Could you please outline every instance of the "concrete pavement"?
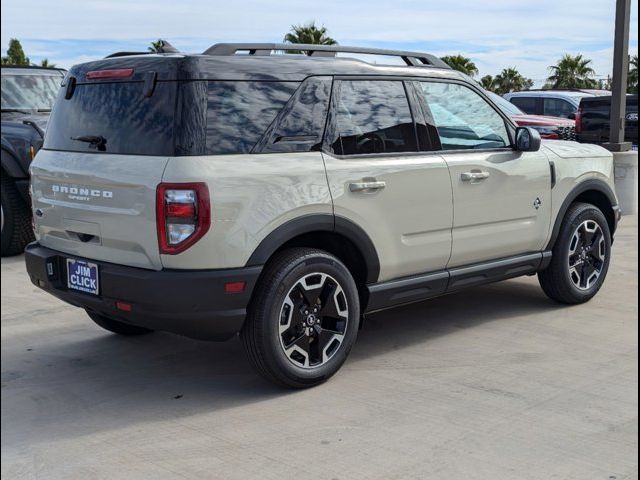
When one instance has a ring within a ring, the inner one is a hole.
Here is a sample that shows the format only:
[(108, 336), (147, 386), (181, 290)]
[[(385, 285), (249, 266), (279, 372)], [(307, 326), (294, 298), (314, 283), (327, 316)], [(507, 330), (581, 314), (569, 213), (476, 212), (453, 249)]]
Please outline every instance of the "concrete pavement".
[(293, 392), (277, 389), (255, 375), (244, 358), (239, 341), (204, 343), (165, 334), (122, 339), (95, 326), (81, 310), (67, 306), (33, 287), (26, 278), (22, 257), (2, 259), (2, 478), (83, 479), (181, 478), (242, 479), (510, 479), (629, 479), (638, 477), (638, 322), (637, 217), (624, 217), (614, 248), (613, 264), (601, 293), (586, 306), (561, 307), (545, 299), (534, 276), (483, 287), (375, 315), (368, 320), (345, 367), (328, 383), (310, 390)]

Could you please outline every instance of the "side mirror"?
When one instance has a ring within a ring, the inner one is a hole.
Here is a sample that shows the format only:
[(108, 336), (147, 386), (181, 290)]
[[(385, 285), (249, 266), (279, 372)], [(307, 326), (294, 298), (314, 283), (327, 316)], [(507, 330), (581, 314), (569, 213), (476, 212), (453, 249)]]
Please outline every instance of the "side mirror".
[(530, 127), (518, 127), (516, 130), (516, 150), (526, 152), (534, 152), (539, 150), (541, 146), (541, 137), (538, 131)]
[(574, 113), (570, 113), (567, 118), (571, 120), (575, 120), (576, 118), (576, 114)]

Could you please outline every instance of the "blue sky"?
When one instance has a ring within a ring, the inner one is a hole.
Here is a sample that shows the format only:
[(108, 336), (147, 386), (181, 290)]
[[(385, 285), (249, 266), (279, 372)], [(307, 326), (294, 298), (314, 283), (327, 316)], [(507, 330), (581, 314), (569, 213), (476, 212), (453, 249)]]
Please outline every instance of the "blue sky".
[[(320, 1), (196, 0), (58, 0), (54, 2), (38, 0), (2, 0), (1, 41), (3, 55), (11, 37), (19, 38), (33, 62), (46, 58), (62, 67), (98, 58), (117, 50), (144, 50), (152, 40), (163, 37), (184, 52), (201, 52), (213, 43), (233, 41), (280, 41), (291, 25), (313, 20), (329, 29), (330, 35), (344, 45), (372, 46), (425, 51), (439, 55), (462, 53), (472, 58), (480, 69), (480, 74), (496, 74), (503, 68), (513, 66), (540, 84), (548, 74), (548, 67), (564, 53), (581, 53), (593, 60), (596, 73), (603, 78), (611, 71), (615, 0), (394, 0), (324, 0)], [(630, 50), (635, 54), (638, 49), (638, 0), (632, 0)]]

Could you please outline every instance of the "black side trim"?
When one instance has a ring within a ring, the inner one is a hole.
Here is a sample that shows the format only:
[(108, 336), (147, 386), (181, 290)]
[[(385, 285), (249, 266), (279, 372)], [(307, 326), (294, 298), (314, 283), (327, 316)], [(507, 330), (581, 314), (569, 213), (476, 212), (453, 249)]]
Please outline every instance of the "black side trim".
[(377, 283), (368, 287), (369, 291), (369, 299), (366, 310), (367, 313), (395, 306), (422, 300), (443, 294), (446, 290), (449, 279), (449, 272), (443, 271), (422, 275), (413, 276), (385, 282)]
[(458, 267), (449, 270), (450, 276), (447, 292), (454, 291), (462, 288), (489, 283), (534, 273), (539, 269), (542, 262), (543, 253), (534, 253), (525, 255), (497, 260), (474, 265), (466, 267)]
[(472, 265), (401, 278), (375, 284), (367, 286), (370, 297), (364, 313), (369, 313), (400, 305), (421, 301), (465, 288), (535, 273), (546, 268), (551, 260), (551, 251), (544, 251), (489, 261)]
[(320, 231), (338, 233), (349, 239), (360, 251), (365, 261), (367, 268), (367, 283), (373, 283), (378, 280), (380, 268), (378, 254), (369, 236), (358, 226), (346, 218), (329, 214), (314, 214), (297, 218), (282, 225), (272, 232), (260, 243), (247, 262), (246, 266), (264, 265), (273, 254), (285, 243), (302, 234)]
[[(594, 179), (584, 181), (575, 187), (567, 196), (563, 202), (556, 218), (549, 243), (547, 245), (546, 250), (551, 250), (553, 247), (559, 234), (560, 229), (566, 213), (569, 207), (581, 193), (592, 190), (599, 192), (605, 195), (609, 201), (612, 207), (617, 205), (617, 201), (614, 193), (604, 181)], [(610, 233), (613, 236), (615, 229)], [(607, 216), (608, 212), (602, 212)]]

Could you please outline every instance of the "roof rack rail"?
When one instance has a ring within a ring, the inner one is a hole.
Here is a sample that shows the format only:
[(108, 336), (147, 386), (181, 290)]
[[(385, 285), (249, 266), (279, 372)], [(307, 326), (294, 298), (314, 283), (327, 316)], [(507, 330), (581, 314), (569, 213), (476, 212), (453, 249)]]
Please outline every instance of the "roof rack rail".
[(420, 67), (424, 66), (451, 69), (448, 65), (438, 57), (426, 53), (380, 49), (331, 45), (296, 44), (282, 43), (220, 43), (212, 46), (203, 52), (203, 55), (222, 56), (231, 56), (239, 52), (246, 52), (250, 55), (270, 55), (272, 51), (293, 51), (305, 53), (309, 56), (335, 57), (337, 53), (348, 53), (378, 55), (401, 57), (407, 66)]
[(161, 42), (157, 51), (145, 51), (141, 52), (127, 51), (123, 51), (112, 53), (104, 58), (112, 58), (124, 56), (137, 55), (151, 54), (156, 53), (179, 53), (179, 50), (178, 50), (166, 40), (159, 40)]

